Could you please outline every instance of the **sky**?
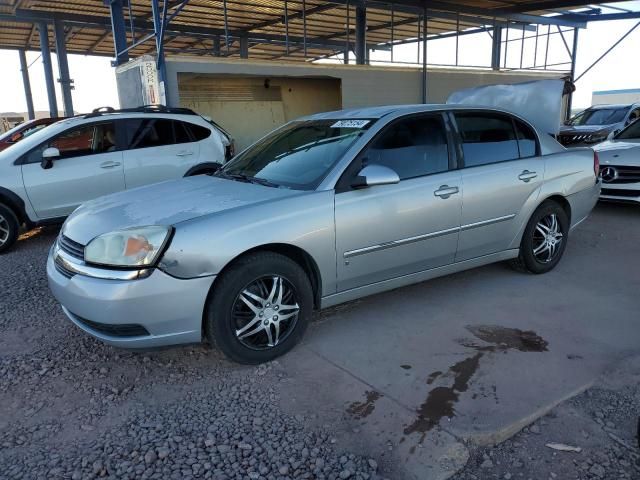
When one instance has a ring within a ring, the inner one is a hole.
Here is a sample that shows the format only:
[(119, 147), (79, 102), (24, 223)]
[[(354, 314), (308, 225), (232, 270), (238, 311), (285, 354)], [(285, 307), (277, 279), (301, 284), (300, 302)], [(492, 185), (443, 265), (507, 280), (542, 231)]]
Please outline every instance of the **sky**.
[[(574, 108), (585, 108), (591, 105), (592, 91), (619, 89), (640, 88), (640, 63), (638, 59), (640, 48), (640, 28), (638, 28), (581, 79), (576, 84), (577, 89), (574, 95)], [(74, 81), (75, 88), (72, 93), (75, 111), (86, 112), (101, 106), (118, 106), (115, 72), (109, 58), (75, 55), (69, 55), (70, 76)], [(636, 24), (639, 20), (621, 20), (604, 22), (591, 22), (586, 29), (580, 30), (576, 71), (578, 76), (624, 34)], [(0, 112), (26, 112), (26, 105), (17, 51), (0, 50), (0, 65), (2, 69), (0, 95)], [(490, 58), (491, 40), (488, 34), (482, 33), (460, 37), (459, 56), (461, 64), (488, 63)], [(41, 60), (37, 52), (26, 52), (35, 110), (48, 110), (47, 97)], [(449, 63), (454, 56), (455, 48), (453, 39), (429, 41), (427, 50), (429, 63)], [(568, 61), (568, 55), (559, 35), (555, 35), (550, 44), (549, 63)], [(417, 54), (415, 45), (404, 45), (394, 49), (394, 60), (415, 61)], [(521, 45), (517, 42), (511, 42), (508, 51), (509, 63), (514, 66), (519, 63)], [(525, 42), (525, 66), (533, 61), (533, 40)], [(618, 3), (617, 6), (640, 11), (640, 1)], [(389, 52), (375, 52), (371, 58), (388, 58)], [(56, 55), (52, 54), (54, 78), (58, 78)], [(56, 89), (59, 109), (62, 110), (62, 99), (58, 83)], [(539, 41), (538, 60), (543, 54), (543, 41)], [(565, 39), (571, 46), (572, 38), (570, 32)], [(514, 29), (509, 35), (517, 34)]]

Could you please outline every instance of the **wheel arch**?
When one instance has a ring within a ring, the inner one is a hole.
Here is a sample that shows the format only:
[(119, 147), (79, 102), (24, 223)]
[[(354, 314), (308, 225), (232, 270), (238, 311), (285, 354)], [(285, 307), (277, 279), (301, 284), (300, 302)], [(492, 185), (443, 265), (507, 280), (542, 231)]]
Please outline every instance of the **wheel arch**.
[(554, 194), (547, 197), (539, 204), (537, 208), (544, 203), (548, 201), (552, 201), (558, 204), (562, 207), (566, 214), (570, 225), (571, 225), (571, 218), (572, 213), (571, 206), (568, 200), (563, 196), (559, 194)]
[[(277, 253), (287, 257), (298, 264), (306, 273), (311, 283), (313, 292), (314, 302), (314, 309), (320, 308), (320, 301), (322, 294), (322, 280), (320, 270), (316, 261), (308, 252), (300, 247), (291, 244), (283, 243), (270, 243), (254, 247), (239, 254), (226, 264), (219, 273), (218, 277), (220, 276), (241, 258), (254, 253), (263, 251)], [(215, 281), (212, 288), (215, 288)]]
[(20, 224), (29, 223), (30, 221), (26, 213), (24, 201), (17, 195), (13, 192), (5, 188), (0, 187), (0, 203), (4, 204), (7, 208), (11, 209), (16, 216)]
[(184, 175), (184, 177), (187, 177), (200, 174), (206, 171), (212, 171), (210, 170), (217, 171), (221, 166), (221, 164), (213, 162), (206, 162), (204, 163), (200, 163), (191, 167)]

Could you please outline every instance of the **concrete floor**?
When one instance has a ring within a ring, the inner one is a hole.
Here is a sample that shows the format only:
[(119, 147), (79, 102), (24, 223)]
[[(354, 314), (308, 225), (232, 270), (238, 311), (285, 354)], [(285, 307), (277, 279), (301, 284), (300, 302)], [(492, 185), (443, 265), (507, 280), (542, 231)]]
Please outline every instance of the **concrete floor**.
[(281, 384), (286, 409), (307, 414), (319, 412), (319, 421), (341, 427), (337, 441), (387, 460), (399, 478), (444, 479), (467, 461), (467, 443), (490, 444), (504, 440), (566, 398), (590, 386), (604, 370), (627, 355), (638, 352), (640, 344), (640, 206), (598, 204), (591, 217), (572, 233), (563, 260), (553, 272), (539, 276), (517, 273), (502, 263), (442, 278), (368, 298), (323, 312), (309, 331), (303, 344), (279, 361), (290, 380)]
[[(189, 392), (196, 388), (212, 393), (235, 375), (259, 378), (276, 396), (277, 414), (295, 419), (311, 432), (317, 427), (334, 435), (331, 448), (338, 452), (352, 452), (377, 461), (381, 475), (394, 479), (442, 479), (450, 476), (467, 462), (470, 445), (499, 443), (566, 398), (588, 387), (605, 370), (640, 347), (640, 207), (602, 204), (571, 236), (563, 260), (553, 272), (540, 276), (519, 273), (500, 263), (360, 300), (319, 313), (301, 345), (266, 368), (242, 367), (223, 360), (218, 352), (203, 346), (182, 346), (151, 352), (130, 352), (101, 345), (68, 322), (47, 292), (43, 260), (56, 231), (31, 232), (0, 264), (0, 291), (4, 292), (0, 304), (0, 369), (6, 373), (0, 398), (15, 414), (0, 415), (0, 436), (16, 429), (59, 422), (62, 433), (49, 433), (32, 445), (12, 447), (17, 452), (30, 448), (36, 452), (59, 443), (60, 450), (78, 456), (63, 440), (85, 438), (84, 452), (116, 424), (137, 421), (124, 416), (138, 402), (151, 402), (148, 408), (156, 413), (172, 407), (170, 401), (189, 402)], [(107, 402), (101, 392), (106, 382), (122, 393)], [(40, 413), (29, 418), (21, 411), (27, 408)], [(96, 427), (95, 432), (81, 429), (86, 422)], [(103, 405), (95, 414), (93, 405)]]

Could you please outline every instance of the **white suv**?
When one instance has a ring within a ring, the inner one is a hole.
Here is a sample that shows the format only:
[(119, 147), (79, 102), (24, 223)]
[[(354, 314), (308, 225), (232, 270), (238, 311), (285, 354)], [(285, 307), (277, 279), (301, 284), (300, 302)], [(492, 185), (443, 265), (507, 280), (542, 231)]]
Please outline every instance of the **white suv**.
[(60, 222), (82, 203), (100, 196), (170, 179), (199, 174), (210, 174), (233, 155), (233, 139), (216, 124), (188, 109), (157, 107), (141, 107), (127, 110), (99, 109), (91, 113), (59, 121), (35, 133), (0, 153), (0, 253), (8, 249), (16, 240), (20, 225), (33, 226)]

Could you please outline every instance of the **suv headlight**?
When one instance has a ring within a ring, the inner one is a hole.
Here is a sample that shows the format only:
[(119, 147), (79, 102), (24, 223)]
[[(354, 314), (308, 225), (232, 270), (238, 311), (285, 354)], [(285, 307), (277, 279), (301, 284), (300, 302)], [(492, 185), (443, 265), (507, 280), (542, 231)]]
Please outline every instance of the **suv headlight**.
[(145, 267), (153, 265), (164, 251), (172, 231), (172, 227), (160, 226), (146, 226), (133, 228), (107, 233), (94, 238), (85, 248), (85, 262), (93, 264), (118, 267)]

